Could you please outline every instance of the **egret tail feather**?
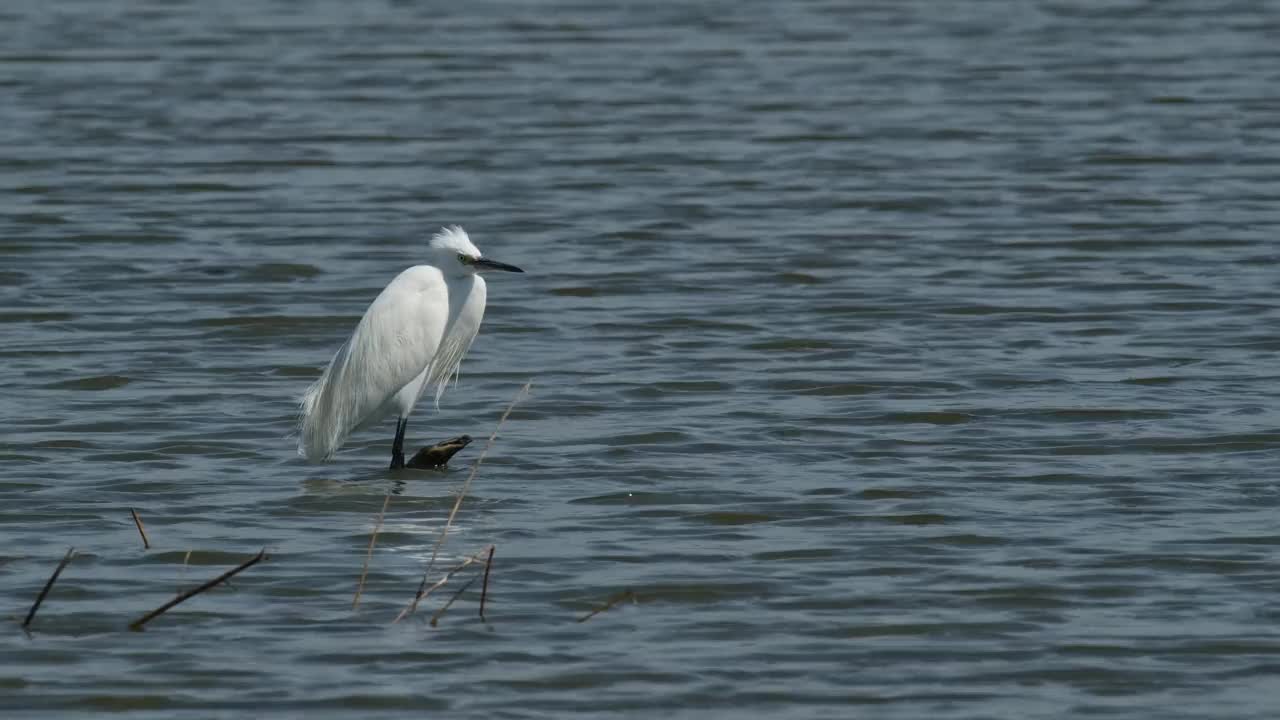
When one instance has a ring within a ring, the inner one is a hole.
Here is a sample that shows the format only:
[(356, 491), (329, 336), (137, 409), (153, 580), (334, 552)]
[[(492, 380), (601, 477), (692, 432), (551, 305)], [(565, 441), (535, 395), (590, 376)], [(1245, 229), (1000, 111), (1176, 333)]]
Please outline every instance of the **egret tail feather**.
[(344, 444), (353, 427), (348, 418), (350, 409), (342, 401), (342, 395), (335, 391), (335, 376), (340, 377), (345, 371), (348, 344), (344, 344), (335, 355), (319, 379), (309, 386), (302, 398), (300, 406), (298, 454), (313, 463), (328, 460)]

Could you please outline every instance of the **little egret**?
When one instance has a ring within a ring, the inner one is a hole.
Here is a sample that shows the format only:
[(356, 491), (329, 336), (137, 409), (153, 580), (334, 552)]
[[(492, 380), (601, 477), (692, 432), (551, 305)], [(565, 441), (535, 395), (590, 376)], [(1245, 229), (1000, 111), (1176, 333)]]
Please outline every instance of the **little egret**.
[(348, 340), (339, 349), (320, 378), (305, 393), (301, 401), (298, 453), (312, 462), (330, 459), (352, 432), (371, 426), (394, 411), (399, 416), (392, 448), (391, 470), (404, 467), (403, 443), (408, 418), (420, 396), (433, 385), (437, 404), (450, 378), (455, 378), (462, 359), (474, 340), (481, 323), (486, 303), (486, 282), (478, 273), (483, 270), (524, 272), (517, 267), (484, 258), (463, 229), (454, 225), (437, 232), (430, 241), (427, 263), (405, 269), (374, 299)]

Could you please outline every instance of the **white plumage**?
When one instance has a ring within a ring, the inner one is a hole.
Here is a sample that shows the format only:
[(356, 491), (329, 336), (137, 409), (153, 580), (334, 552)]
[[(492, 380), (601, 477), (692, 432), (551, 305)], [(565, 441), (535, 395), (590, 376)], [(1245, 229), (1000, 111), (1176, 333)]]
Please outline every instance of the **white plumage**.
[(518, 268), (484, 259), (460, 227), (442, 228), (431, 240), (427, 263), (403, 270), (372, 302), (349, 339), (339, 349), (320, 378), (305, 393), (301, 402), (298, 453), (312, 461), (328, 460), (353, 432), (368, 427), (395, 411), (399, 418), (391, 467), (403, 466), (401, 443), (406, 422), (420, 396), (433, 385), (437, 404), (450, 378), (455, 376), (479, 329), (486, 305), (486, 284), (478, 270), (493, 269), (521, 272)]

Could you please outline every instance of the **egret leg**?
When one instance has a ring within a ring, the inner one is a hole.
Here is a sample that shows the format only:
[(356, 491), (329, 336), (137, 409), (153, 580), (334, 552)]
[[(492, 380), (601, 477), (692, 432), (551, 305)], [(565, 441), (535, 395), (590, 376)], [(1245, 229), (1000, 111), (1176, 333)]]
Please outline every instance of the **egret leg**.
[(392, 450), (392, 459), (389, 467), (393, 470), (403, 468), (405, 464), (403, 449), (403, 445), (404, 437), (407, 425), (407, 418), (399, 418), (396, 433), (393, 443)]

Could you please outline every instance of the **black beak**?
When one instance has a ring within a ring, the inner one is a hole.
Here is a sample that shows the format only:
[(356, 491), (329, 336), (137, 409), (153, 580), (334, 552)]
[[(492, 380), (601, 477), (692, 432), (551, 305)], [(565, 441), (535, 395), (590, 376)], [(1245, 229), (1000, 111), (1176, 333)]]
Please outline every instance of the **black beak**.
[(481, 257), (473, 261), (472, 265), (479, 270), (496, 270), (510, 272), (523, 273), (524, 271), (518, 267)]

